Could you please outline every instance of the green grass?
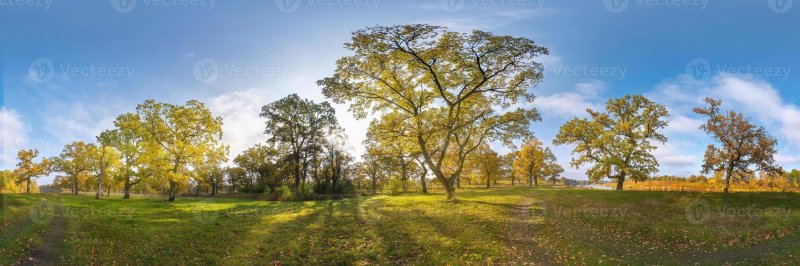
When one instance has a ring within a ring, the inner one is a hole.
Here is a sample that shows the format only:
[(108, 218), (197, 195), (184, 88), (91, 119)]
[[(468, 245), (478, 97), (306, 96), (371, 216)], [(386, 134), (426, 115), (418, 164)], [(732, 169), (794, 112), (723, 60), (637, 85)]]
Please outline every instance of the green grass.
[(469, 189), (458, 193), (459, 203), (445, 203), (443, 194), (360, 197), (337, 200), (301, 202), (272, 202), (249, 199), (210, 198), (206, 199), (179, 199), (173, 204), (157, 198), (109, 199), (96, 200), (89, 196), (55, 195), (4, 195), (2, 202), (2, 238), (0, 242), (0, 265), (6, 265), (26, 259), (33, 249), (43, 244), (52, 215), (30, 215), (42, 206), (61, 205), (67, 226), (63, 244), (57, 244), (60, 256), (58, 264), (261, 264), (315, 265), (368, 264), (516, 264), (546, 261), (571, 264), (683, 264), (688, 261), (704, 264), (738, 263), (753, 264), (800, 264), (800, 196), (796, 194), (770, 193), (699, 193), (538, 189)]

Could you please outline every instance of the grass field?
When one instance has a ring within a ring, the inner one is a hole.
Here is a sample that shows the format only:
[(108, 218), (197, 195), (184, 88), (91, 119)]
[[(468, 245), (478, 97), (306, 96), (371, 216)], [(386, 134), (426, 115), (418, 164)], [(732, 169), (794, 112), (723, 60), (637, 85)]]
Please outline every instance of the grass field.
[(34, 262), (75, 265), (96, 264), (261, 264), (313, 265), (370, 264), (553, 264), (684, 264), (689, 261), (704, 264), (736, 263), (751, 264), (800, 264), (800, 195), (784, 193), (698, 193), (509, 188), (459, 191), (460, 203), (445, 203), (443, 194), (358, 197), (339, 200), (299, 202), (271, 202), (252, 199), (192, 198), (169, 203), (159, 198), (110, 199), (96, 200), (88, 196), (54, 195), (4, 195), (2, 202), (2, 238), (0, 242), (0, 265)]

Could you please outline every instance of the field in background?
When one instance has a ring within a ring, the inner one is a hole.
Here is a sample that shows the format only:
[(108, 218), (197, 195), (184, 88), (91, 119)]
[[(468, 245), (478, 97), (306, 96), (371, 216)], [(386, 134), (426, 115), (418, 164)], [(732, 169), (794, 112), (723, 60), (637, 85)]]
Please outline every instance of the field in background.
[[(718, 182), (709, 182), (669, 181), (650, 180), (639, 182), (629, 181), (624, 183), (624, 190), (651, 191), (668, 191), (691, 192), (723, 192), (724, 188), (724, 183)], [(797, 186), (775, 185), (765, 182), (752, 182), (748, 183), (740, 182), (731, 182), (730, 192), (800, 192)], [(605, 183), (601, 185), (611, 188), (616, 188), (616, 183)]]
[(751, 264), (800, 264), (800, 195), (791, 193), (711, 193), (614, 191), (558, 189), (498, 188), (459, 191), (459, 204), (444, 203), (444, 194), (435, 193), (428, 195), (410, 193), (397, 196), (368, 196), (336, 200), (297, 202), (273, 202), (250, 199), (218, 198), (181, 198), (173, 204), (158, 198), (136, 198), (127, 201), (116, 198), (96, 200), (88, 196), (54, 195), (3, 195), (0, 249), (0, 265), (7, 265), (31, 260), (70, 264), (344, 264), (519, 264), (529, 262), (551, 262), (575, 264), (679, 264), (685, 261), (713, 264), (740, 262)]

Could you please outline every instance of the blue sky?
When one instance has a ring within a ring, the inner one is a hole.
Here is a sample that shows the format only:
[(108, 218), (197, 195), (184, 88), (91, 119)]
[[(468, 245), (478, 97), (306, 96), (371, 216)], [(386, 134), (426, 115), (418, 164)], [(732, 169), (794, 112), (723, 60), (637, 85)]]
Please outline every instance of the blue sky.
[[(671, 140), (654, 151), (661, 164), (661, 174), (697, 174), (708, 139), (697, 128), (702, 121), (690, 111), (705, 95), (721, 98), (726, 108), (737, 108), (768, 129), (780, 142), (779, 162), (786, 168), (800, 168), (800, 83), (794, 70), (800, 68), (800, 36), (796, 28), (800, 23), (800, 5), (791, 0), (716, 1), (712, 0), (610, 0), (606, 1), (490, 0), (397, 1), (381, 0), (282, 0), (224, 1), (198, 0), (109, 0), (92, 1), (42, 0), (0, 0), (0, 48), (2, 92), (0, 115), (3, 151), (0, 168), (13, 168), (16, 150), (23, 148), (38, 148), (44, 156), (56, 156), (65, 144), (74, 140), (92, 141), (97, 133), (112, 126), (113, 119), (148, 98), (177, 103), (190, 99), (200, 99), (225, 120), (224, 139), (234, 154), (265, 139), (259, 107), (293, 92), (315, 100), (325, 100), (314, 81), (331, 74), (336, 59), (348, 53), (342, 47), (353, 31), (369, 26), (414, 23), (438, 24), (457, 31), (486, 30), (499, 34), (525, 36), (550, 49), (551, 55), (541, 58), (546, 68), (544, 82), (531, 90), (539, 97), (534, 104), (542, 113), (544, 121), (532, 125), (537, 136), (549, 144), (561, 124), (572, 117), (585, 115), (584, 108), (600, 108), (608, 98), (629, 94), (644, 94), (670, 108), (672, 124), (666, 131)], [(344, 106), (337, 106), (338, 116), (350, 136), (353, 153), (360, 153), (367, 121), (355, 121)], [(555, 147), (559, 161), (568, 166), (571, 147)], [(568, 168), (566, 176), (583, 180), (583, 169)], [(217, 75), (204, 75), (203, 66), (215, 66)], [(40, 183), (50, 183), (52, 178), (42, 178)]]

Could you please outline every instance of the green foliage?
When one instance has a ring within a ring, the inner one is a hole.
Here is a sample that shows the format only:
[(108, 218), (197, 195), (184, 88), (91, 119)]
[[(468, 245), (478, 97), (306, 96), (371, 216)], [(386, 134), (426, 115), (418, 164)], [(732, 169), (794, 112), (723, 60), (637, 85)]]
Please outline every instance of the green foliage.
[[(764, 128), (751, 123), (749, 118), (745, 118), (741, 113), (730, 111), (726, 114), (720, 110), (721, 101), (710, 98), (705, 99), (706, 106), (694, 108), (694, 112), (708, 117), (707, 122), (700, 127), (719, 143), (709, 145), (704, 155), (703, 173), (720, 172), (725, 172), (725, 191), (727, 193), (731, 179), (738, 180), (746, 180), (748, 175), (755, 173), (750, 167), (754, 165), (757, 169), (773, 173), (783, 173), (782, 169), (775, 164), (774, 156), (777, 152), (777, 140), (768, 134)], [(746, 174), (734, 174), (737, 172)]]
[(390, 195), (398, 195), (404, 192), (409, 187), (414, 187), (415, 183), (407, 180), (403, 180), (399, 178), (390, 178), (383, 186), (383, 193)]
[(604, 178), (617, 179), (617, 189), (621, 191), (624, 181), (629, 178), (638, 181), (646, 180), (650, 175), (658, 171), (659, 164), (656, 159), (651, 153), (655, 148), (653, 142), (665, 143), (668, 138), (659, 131), (669, 124), (665, 119), (669, 114), (665, 106), (654, 102), (641, 95), (627, 95), (621, 98), (608, 100), (605, 113), (587, 109), (590, 118), (581, 119), (575, 118), (562, 125), (554, 141), (555, 145), (574, 144), (572, 166), (578, 167), (588, 164), (592, 167), (586, 172), (590, 180), (598, 181)]
[(497, 35), (478, 30), (468, 33), (448, 31), (443, 27), (421, 24), (384, 27), (376, 26), (354, 32), (351, 41), (344, 46), (354, 54), (339, 59), (334, 74), (317, 82), (323, 89), (323, 94), (337, 103), (350, 103), (350, 110), (360, 119), (374, 113), (385, 129), (398, 132), (391, 140), (414, 148), (422, 154), (429, 169), (446, 189), (449, 201), (455, 200), (455, 182), (461, 175), (467, 157), (480, 146), (491, 141), (499, 141), (512, 146), (515, 139), (531, 136), (529, 124), (540, 119), (539, 113), (533, 108), (512, 108), (512, 106), (528, 106), (525, 102), (534, 99), (528, 90), (542, 79), (543, 65), (533, 60), (538, 56), (547, 54), (548, 50), (528, 38)]
[(275, 188), (275, 190), (271, 192), (266, 192), (266, 196), (269, 200), (292, 201), (300, 201), (312, 199), (314, 195), (313, 187), (309, 185), (302, 185), (298, 187), (285, 185)]

